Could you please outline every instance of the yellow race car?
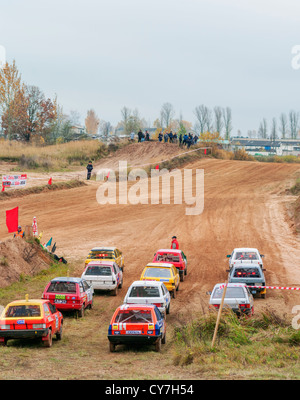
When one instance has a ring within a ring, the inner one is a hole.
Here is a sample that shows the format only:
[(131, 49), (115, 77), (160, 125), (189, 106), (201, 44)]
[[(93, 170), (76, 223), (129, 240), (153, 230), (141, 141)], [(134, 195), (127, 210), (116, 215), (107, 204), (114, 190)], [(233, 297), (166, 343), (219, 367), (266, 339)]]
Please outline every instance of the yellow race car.
[(91, 249), (85, 261), (85, 268), (90, 261), (99, 260), (103, 260), (112, 261), (116, 262), (122, 271), (124, 271), (125, 261), (124, 263), (124, 258), (121, 251), (115, 247), (106, 247), (102, 246), (104, 247), (95, 247)]
[(176, 297), (176, 292), (179, 288), (180, 277), (177, 268), (173, 264), (169, 263), (149, 263), (144, 269), (141, 276), (140, 280), (149, 280), (160, 281), (164, 283), (167, 288), (174, 298)]

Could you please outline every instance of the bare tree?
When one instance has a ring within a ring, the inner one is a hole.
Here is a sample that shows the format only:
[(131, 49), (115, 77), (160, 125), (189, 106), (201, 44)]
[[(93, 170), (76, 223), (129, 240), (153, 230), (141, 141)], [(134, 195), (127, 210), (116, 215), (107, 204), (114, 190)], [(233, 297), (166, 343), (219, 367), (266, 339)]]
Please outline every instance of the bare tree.
[(196, 129), (200, 131), (201, 134), (205, 132), (205, 128), (207, 127), (208, 123), (208, 108), (204, 105), (203, 104), (201, 105), (196, 107), (194, 111), (194, 113), (197, 119), (197, 123), (195, 126)]
[(80, 121), (81, 117), (79, 112), (75, 110), (71, 110), (70, 112), (69, 119), (71, 123), (71, 124), (75, 125), (79, 125), (80, 123)]
[(100, 131), (101, 135), (103, 135), (106, 139), (112, 131), (113, 128), (110, 122), (102, 121), (100, 123)]
[(233, 127), (232, 126), (232, 112), (230, 107), (226, 107), (226, 109), (223, 109), (223, 117), (225, 132), (225, 139), (229, 140), (230, 139), (230, 135), (232, 131)]
[(224, 123), (222, 117), (222, 108), (218, 106), (216, 107), (214, 107), (215, 126), (215, 130), (221, 135), (222, 134), (222, 130), (224, 126)]
[(160, 114), (161, 118), (162, 126), (165, 126), (166, 128), (170, 125), (175, 114), (174, 108), (172, 104), (167, 102), (163, 104), (161, 110)]
[(264, 118), (261, 122), (259, 126), (258, 132), (258, 136), (261, 138), (266, 139), (267, 137), (267, 120)]
[(273, 118), (272, 121), (271, 132), (270, 139), (274, 141), (276, 140), (277, 136), (277, 123), (276, 118)]
[(281, 133), (281, 138), (285, 139), (287, 135), (288, 126), (288, 122), (286, 114), (282, 113), (281, 114), (279, 118), (279, 129)]
[(299, 113), (292, 110), (291, 110), (289, 114), (289, 118), (290, 128), (291, 137), (292, 139), (296, 139), (297, 137), (299, 126)]
[(85, 124), (87, 133), (91, 135), (96, 135), (98, 132), (100, 121), (98, 117), (93, 109), (89, 109), (91, 110), (88, 110), (86, 119), (85, 120)]

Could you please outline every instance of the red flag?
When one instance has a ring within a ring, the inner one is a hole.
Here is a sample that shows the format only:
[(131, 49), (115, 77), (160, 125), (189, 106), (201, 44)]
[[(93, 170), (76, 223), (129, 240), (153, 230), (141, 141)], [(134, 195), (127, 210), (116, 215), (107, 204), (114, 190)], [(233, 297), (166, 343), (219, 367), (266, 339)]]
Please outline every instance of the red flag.
[(48, 182), (48, 185), (52, 185), (52, 177), (51, 177)]
[(159, 170), (159, 165), (156, 165), (155, 169), (158, 170)]
[(15, 208), (10, 210), (7, 210), (6, 213), (6, 223), (8, 230), (9, 233), (16, 232), (18, 229), (18, 207)]
[(207, 153), (207, 149), (204, 149), (204, 153), (206, 156)]
[(2, 186), (2, 192), (6, 191), (5, 190), (5, 186), (3, 184)]

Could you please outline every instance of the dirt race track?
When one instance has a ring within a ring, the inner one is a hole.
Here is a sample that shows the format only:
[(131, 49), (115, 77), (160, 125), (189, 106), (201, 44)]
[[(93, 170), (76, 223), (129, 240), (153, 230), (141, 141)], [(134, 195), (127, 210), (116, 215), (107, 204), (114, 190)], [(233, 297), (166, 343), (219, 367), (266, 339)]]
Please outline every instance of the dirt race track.
[[(52, 236), (57, 243), (57, 253), (64, 255), (68, 260), (76, 263), (78, 275), (82, 272), (82, 263), (90, 248), (102, 244), (118, 246), (123, 252), (125, 259), (124, 287), (117, 297), (111, 297), (110, 307), (116, 307), (121, 303), (128, 287), (132, 281), (138, 279), (143, 268), (152, 259), (156, 249), (169, 247), (172, 235), (176, 234), (180, 245), (188, 259), (188, 274), (185, 281), (181, 283), (177, 297), (172, 302), (169, 320), (172, 324), (172, 314), (179, 311), (185, 312), (190, 316), (199, 312), (206, 312), (208, 305), (207, 291), (212, 289), (214, 284), (225, 280), (228, 263), (226, 256), (235, 247), (257, 247), (264, 256), (267, 285), (300, 285), (300, 252), (299, 239), (293, 231), (292, 223), (287, 216), (286, 207), (294, 198), (283, 194), (285, 189), (290, 187), (299, 173), (300, 169), (297, 165), (204, 159), (184, 168), (204, 169), (205, 181), (204, 211), (200, 216), (185, 216), (186, 205), (161, 205), (99, 205), (96, 200), (96, 192), (100, 182), (90, 181), (86, 187), (28, 196), (0, 203), (0, 212), (1, 218), (0, 237), (4, 240), (10, 237), (7, 233), (4, 221), (5, 210), (19, 205), (20, 222), (24, 225), (31, 223), (33, 216), (37, 216), (39, 229), (44, 231), (47, 239)], [(255, 312), (269, 306), (284, 314), (290, 314), (293, 306), (300, 303), (299, 292), (274, 291), (267, 291), (267, 299), (255, 299)]]

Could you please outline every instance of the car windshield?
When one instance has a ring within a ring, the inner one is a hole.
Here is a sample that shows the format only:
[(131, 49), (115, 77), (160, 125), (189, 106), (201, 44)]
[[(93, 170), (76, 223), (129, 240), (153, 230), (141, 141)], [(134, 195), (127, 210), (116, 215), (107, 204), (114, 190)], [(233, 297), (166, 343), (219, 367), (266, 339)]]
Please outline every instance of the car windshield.
[(119, 310), (115, 320), (115, 323), (151, 323), (152, 321), (152, 317), (151, 310)]
[(171, 277), (171, 273), (170, 269), (166, 268), (147, 268), (145, 272), (144, 277), (151, 278), (149, 277), (158, 278), (169, 278)]
[(47, 292), (50, 293), (76, 293), (76, 283), (74, 282), (66, 282), (54, 281), (56, 282), (51, 282)]
[(234, 259), (239, 260), (258, 260), (258, 254), (255, 252), (246, 251), (244, 252), (237, 252)]
[(6, 318), (10, 318), (29, 317), (40, 317), (41, 315), (40, 305), (17, 305), (15, 306), (10, 306), (6, 312), (5, 315)]
[(85, 275), (92, 276), (111, 276), (112, 274), (111, 266), (90, 266), (86, 269), (85, 274)]
[(158, 255), (157, 253), (156, 261), (165, 262), (180, 262), (180, 256), (178, 254), (168, 253), (159, 253)]
[(104, 249), (100, 249), (98, 250), (94, 250), (89, 253), (88, 258), (89, 259), (113, 259), (114, 257), (114, 252), (112, 251), (107, 251)]
[(156, 297), (160, 297), (159, 288), (157, 287), (151, 287), (145, 286), (147, 287), (137, 286), (133, 286), (131, 290), (129, 296), (130, 297), (152, 297), (152, 298)]
[(258, 268), (236, 268), (234, 271), (233, 277), (237, 278), (241, 277), (246, 278), (259, 278), (261, 277), (260, 272)]
[[(242, 287), (227, 287), (225, 298), (227, 299), (234, 298), (245, 298), (245, 293)], [(221, 299), (223, 294), (223, 288), (217, 287), (219, 288), (216, 288), (213, 294), (213, 298), (216, 299)]]

